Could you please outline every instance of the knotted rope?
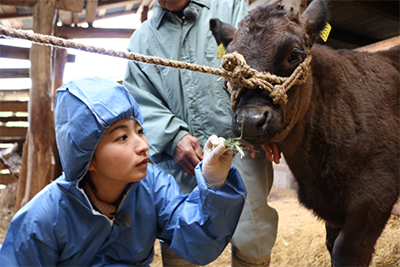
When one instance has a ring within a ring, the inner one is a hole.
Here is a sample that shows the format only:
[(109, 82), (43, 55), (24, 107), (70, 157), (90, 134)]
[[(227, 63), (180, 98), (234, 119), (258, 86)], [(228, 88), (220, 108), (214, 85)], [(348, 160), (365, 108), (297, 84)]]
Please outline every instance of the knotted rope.
[(221, 67), (229, 73), (229, 77), (224, 76), (224, 79), (229, 82), (228, 89), (231, 94), (231, 105), (233, 109), (235, 107), (240, 96), (244, 89), (244, 87), (254, 89), (258, 88), (263, 89), (269, 92), (269, 96), (273, 99), (273, 103), (281, 106), (283, 110), (287, 103), (287, 91), (293, 86), (302, 84), (307, 80), (309, 66), (312, 57), (309, 53), (304, 61), (294, 70), (290, 77), (281, 77), (268, 73), (262, 73), (249, 67), (246, 63), (244, 57), (236, 52), (226, 55), (222, 58)]
[[(130, 52), (118, 51), (89, 45), (85, 45), (74, 41), (47, 35), (39, 34), (21, 30), (0, 26), (0, 35), (8, 38), (21, 39), (25, 39), (41, 45), (46, 45), (64, 48), (71, 48), (93, 53), (95, 53), (117, 57), (144, 63), (159, 65), (221, 76), (228, 82), (228, 89), (231, 94), (231, 102), (232, 108), (234, 108), (244, 87), (255, 89), (256, 88), (261, 88), (268, 91), (270, 96), (273, 100), (274, 104), (280, 104), (283, 110), (287, 102), (287, 91), (294, 85), (304, 83), (307, 77), (309, 64), (311, 60), (311, 55), (308, 55), (304, 61), (297, 67), (290, 77), (281, 77), (268, 73), (262, 73), (249, 67), (246, 63), (242, 55), (236, 52), (224, 55), (221, 62), (222, 69), (215, 68), (173, 60), (158, 58), (160, 57), (147, 56)], [(239, 83), (243, 85), (240, 91), (238, 87)]]

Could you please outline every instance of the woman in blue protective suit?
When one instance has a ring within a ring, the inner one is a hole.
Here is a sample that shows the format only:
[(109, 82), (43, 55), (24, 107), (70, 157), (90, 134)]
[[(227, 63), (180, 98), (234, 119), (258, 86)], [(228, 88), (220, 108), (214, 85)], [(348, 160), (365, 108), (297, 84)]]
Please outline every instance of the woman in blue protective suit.
[(205, 265), (217, 258), (231, 239), (244, 205), (246, 190), (238, 172), (231, 165), (232, 151), (226, 149), (221, 138), (212, 135), (206, 142), (204, 159), (196, 168), (197, 187), (189, 194), (182, 194), (173, 177), (149, 163), (148, 146), (139, 106), (126, 89), (117, 83), (101, 78), (86, 78), (67, 83), (58, 89), (54, 110), (56, 139), (64, 173), (40, 192), (16, 213), (10, 225), (0, 252), (0, 266), (146, 266), (152, 262), (154, 251), (153, 247), (156, 237), (166, 242), (174, 253), (195, 264)]

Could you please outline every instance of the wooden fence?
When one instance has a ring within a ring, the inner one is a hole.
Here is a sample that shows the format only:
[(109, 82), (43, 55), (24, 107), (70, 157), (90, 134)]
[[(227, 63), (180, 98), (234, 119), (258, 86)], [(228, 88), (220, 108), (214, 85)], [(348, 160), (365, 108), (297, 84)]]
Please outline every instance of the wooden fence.
[[(30, 89), (2, 89), (0, 92), (0, 184), (9, 184), (17, 181), (21, 170), (22, 152), (22, 148), (25, 141), (28, 128), (28, 102)], [(30, 48), (15, 47), (15, 46), (0, 45), (0, 57), (3, 58), (29, 60), (29, 54)], [(30, 68), (6, 68), (9, 66), (0, 66), (0, 83), (2, 79), (30, 78)], [(73, 55), (68, 55), (67, 62), (75, 62), (75, 56)]]

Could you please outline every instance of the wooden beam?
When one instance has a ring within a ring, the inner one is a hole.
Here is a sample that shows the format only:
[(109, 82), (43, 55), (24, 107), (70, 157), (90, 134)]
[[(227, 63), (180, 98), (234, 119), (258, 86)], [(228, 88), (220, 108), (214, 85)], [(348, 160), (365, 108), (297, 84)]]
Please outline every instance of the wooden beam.
[(22, 69), (0, 69), (0, 78), (29, 78), (29, 68), (24, 68)]
[(142, 23), (148, 19), (148, 17), (149, 7), (147, 6), (143, 6), (143, 8), (140, 17), (141, 15), (141, 19), (140, 19)]
[(396, 36), (382, 41), (355, 49), (355, 50), (360, 51), (373, 52), (381, 50), (386, 50), (397, 45), (400, 45), (400, 36)]
[(129, 1), (123, 0), (114, 0), (112, 1), (101, 1), (98, 3), (98, 7), (97, 10), (104, 9), (110, 9), (117, 8), (122, 6), (126, 6), (132, 4), (137, 4), (142, 2), (142, 0), (127, 0)]
[[(98, 16), (96, 17), (96, 21), (100, 20), (113, 18), (127, 15), (136, 14), (137, 14), (137, 10), (125, 11), (117, 12), (109, 14), (102, 15), (103, 11), (102, 13), (101, 10), (98, 10)], [(85, 20), (83, 19), (81, 19), (77, 22), (80, 23), (85, 22)]]
[(0, 174), (0, 184), (2, 184), (7, 185), (18, 181), (17, 177), (15, 175), (11, 174)]
[[(17, 47), (5, 45), (0, 45), (0, 57), (5, 58), (20, 59), (24, 59), (29, 60), (29, 52), (30, 48), (21, 47)], [(72, 54), (68, 54), (67, 58), (67, 62), (75, 62), (75, 58), (76, 56)]]
[(19, 47), (10, 46), (6, 45), (0, 45), (0, 57), (6, 58), (21, 59), (29, 59), (29, 48)]
[(0, 19), (0, 21), (8, 20), (13, 19), (30, 19), (32, 18), (32, 14), (22, 14), (14, 13), (10, 13), (8, 14), (1, 14)]
[(12, 127), (0, 126), (0, 137), (22, 137), (26, 135), (28, 127)]
[(73, 22), (73, 14), (75, 13), (68, 11), (62, 10), (58, 10), (58, 21), (59, 21), (63, 24), (67, 25), (71, 25)]
[(28, 101), (1, 101), (0, 106), (0, 111), (4, 111), (19, 112), (27, 112), (28, 110)]
[(28, 120), (27, 116), (11, 116), (7, 117), (0, 117), (0, 122), (4, 123), (11, 122), (18, 122), (22, 121), (27, 122)]
[[(57, 0), (56, 3), (56, 9), (63, 10), (65, 10), (79, 13), (83, 11), (84, 1), (85, 0)], [(25, 6), (32, 7), (38, 1), (36, 0), (0, 0), (1, 5), (20, 6), (27, 7)], [(3, 19), (19, 19), (28, 17), (32, 17), (32, 14), (23, 14), (13, 13), (11, 14), (1, 14), (0, 20)]]
[(3, 5), (20, 6), (29, 6), (31, 7), (35, 5), (37, 1), (38, 0), (1, 0), (0, 4)]
[(133, 29), (116, 29), (98, 28), (88, 27), (90, 28), (72, 27), (64, 25), (56, 28), (55, 36), (68, 39), (83, 38), (130, 38), (130, 37), (134, 31)]
[(328, 40), (329, 43), (329, 39), (334, 39), (354, 45), (356, 47), (362, 46), (373, 43), (377, 42), (379, 40), (365, 36), (346, 31), (346, 30), (338, 28), (333, 27), (331, 31)]
[(53, 59), (54, 64), (53, 69), (53, 74), (52, 83), (53, 81), (52, 88), (52, 101), (54, 104), (56, 94), (56, 90), (63, 84), (63, 79), (64, 75), (65, 65), (67, 61), (67, 50), (62, 48), (61, 48), (56, 47), (53, 54), (54, 61)]
[(98, 3), (98, 0), (86, 0), (86, 8), (85, 6), (86, 14), (86, 22), (89, 24), (90, 28), (95, 20), (96, 16), (96, 11)]
[(252, 1), (252, 2), (249, 6), (249, 11), (250, 11), (256, 7), (260, 5), (268, 4), (273, 5), (275, 5), (281, 2), (281, 0), (254, 0), (256, 1)]
[(282, 0), (282, 3), (280, 3), (286, 7), (284, 8), (288, 10), (293, 9), (294, 12), (298, 12), (300, 11), (300, 7), (301, 1), (299, 0)]
[(83, 11), (84, 1), (85, 0), (57, 0), (56, 3), (56, 9), (65, 10), (79, 13)]
[[(140, 15), (140, 19), (142, 23), (148, 19), (148, 17), (149, 5), (150, 5), (152, 0), (143, 0), (140, 5), (136, 12), (139, 17)], [(125, 11), (131, 10), (134, 7), (130, 5), (128, 6), (126, 6)]]
[(25, 136), (21, 136), (19, 137), (0, 137), (0, 143), (3, 144), (12, 144), (16, 143), (23, 144), (25, 141)]
[(72, 54), (67, 54), (67, 62), (72, 63), (74, 63), (76, 58), (76, 55)]
[(375, 15), (379, 15), (397, 22), (399, 21), (400, 12), (399, 11), (399, 2), (397, 1), (358, 1), (353, 0), (351, 1), (355, 6), (356, 4), (356, 8), (360, 7), (367, 10), (373, 14)]
[(0, 89), (0, 95), (6, 95), (10, 94), (12, 95), (16, 93), (29, 93), (29, 89)]
[(25, 88), (26, 89), (0, 89), (0, 95), (15, 94), (16, 92), (21, 93), (19, 92), (25, 93), (29, 93), (29, 89)]
[(5, 90), (7, 89), (3, 90), (0, 90), (0, 107), (3, 100), (4, 101), (19, 101), (28, 100), (29, 98), (29, 89), (11, 89)]

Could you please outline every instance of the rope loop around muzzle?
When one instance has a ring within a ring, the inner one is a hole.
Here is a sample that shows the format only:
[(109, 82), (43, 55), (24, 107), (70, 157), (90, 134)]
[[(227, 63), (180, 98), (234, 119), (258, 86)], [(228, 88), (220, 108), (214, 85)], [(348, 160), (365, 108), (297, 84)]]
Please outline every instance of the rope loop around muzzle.
[(305, 59), (293, 72), (290, 77), (280, 77), (270, 73), (263, 73), (251, 68), (246, 62), (243, 56), (236, 52), (226, 54), (222, 59), (221, 64), (222, 68), (226, 71), (226, 75), (223, 76), (224, 80), (228, 82), (228, 90), (231, 94), (231, 102), (232, 110), (236, 106), (240, 96), (243, 92), (244, 88), (254, 89), (259, 88), (268, 91), (269, 95), (272, 99), (274, 104), (279, 104), (283, 110), (287, 103), (287, 91), (293, 86), (302, 84), (306, 81), (312, 56), (308, 53)]

